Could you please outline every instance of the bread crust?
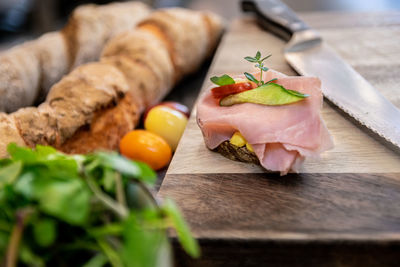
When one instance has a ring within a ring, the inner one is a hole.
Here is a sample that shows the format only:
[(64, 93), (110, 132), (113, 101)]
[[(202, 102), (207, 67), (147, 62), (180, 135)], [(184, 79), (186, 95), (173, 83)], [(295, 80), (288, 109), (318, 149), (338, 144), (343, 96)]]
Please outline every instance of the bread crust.
[(40, 70), (40, 63), (38, 59), (32, 51), (32, 44), (30, 43), (17, 46), (6, 52), (0, 53), (0, 111), (11, 112), (17, 110), (19, 107), (32, 105), (38, 95), (39, 84), (41, 75)]
[(127, 31), (133, 28), (138, 22), (142, 20), (150, 14), (150, 10), (147, 5), (139, 2), (129, 2), (127, 3), (113, 3), (102, 6), (92, 4), (81, 6), (75, 9), (68, 21), (62, 32), (66, 37), (71, 60), (71, 69), (88, 62), (95, 61), (99, 59), (102, 50), (107, 41), (119, 33)]
[(61, 145), (56, 146), (57, 149), (67, 153), (87, 153), (96, 150), (118, 150), (119, 141), (125, 134), (136, 126), (140, 118), (140, 110), (138, 110), (135, 101), (135, 97), (128, 93), (119, 103), (118, 105), (96, 111), (90, 124), (84, 125), (74, 133), (74, 135)]
[(12, 117), (8, 116), (8, 114), (2, 113), (0, 111), (0, 137), (1, 135), (0, 142), (0, 156), (4, 156), (8, 154), (7, 151), (7, 147), (9, 143), (15, 143), (21, 146), (23, 146), (27, 145), (21, 136), (21, 135), (16, 125), (15, 119)]
[(0, 112), (14, 112), (20, 108), (40, 103), (44, 100), (51, 87), (72, 69), (87, 62), (98, 60), (105, 43), (115, 35), (131, 29), (140, 21), (149, 15), (151, 11), (147, 5), (139, 2), (130, 2), (126, 3), (113, 3), (105, 5), (86, 5), (79, 7), (74, 11), (65, 27), (61, 31), (48, 33), (39, 38), (17, 46), (1, 53), (0, 58)]
[(192, 72), (197, 69), (201, 62), (206, 56), (210, 39), (207, 28), (208, 27), (203, 18), (203, 13), (199, 12), (193, 12), (189, 13), (185, 10), (180, 8), (174, 8), (172, 9), (155, 11), (152, 16), (148, 18), (139, 24), (139, 27), (145, 27), (149, 24), (159, 29), (164, 35), (164, 40), (170, 43), (169, 47), (170, 47), (171, 58), (175, 67), (176, 74), (178, 79), (184, 75)]
[(251, 163), (259, 165), (259, 160), (254, 152), (249, 151), (246, 147), (247, 146), (241, 147), (239, 147), (232, 144), (228, 141), (225, 141), (222, 143), (216, 148), (213, 150), (228, 158), (231, 160), (233, 160), (247, 163)]
[[(54, 146), (67, 153), (84, 153), (99, 149), (117, 149), (121, 137), (137, 126), (141, 113), (146, 108), (161, 100), (170, 90), (176, 81), (176, 70), (184, 67), (176, 65), (171, 54), (170, 46), (177, 50), (180, 57), (192, 49), (184, 46), (194, 45), (193, 51), (199, 50), (203, 52), (190, 55), (191, 66), (184, 70), (183, 74), (198, 67), (201, 61), (205, 59), (206, 53), (210, 46), (209, 42), (216, 43), (207, 36), (207, 43), (201, 42), (202, 48), (198, 48), (197, 39), (199, 35), (193, 34), (188, 37), (180, 37), (168, 43), (159, 35), (148, 29), (137, 29), (123, 35), (116, 36), (104, 47), (103, 56), (99, 62), (88, 63), (80, 66), (51, 87), (45, 101), (37, 108), (24, 108), (9, 115), (10, 120), (0, 125), (0, 134), (4, 125), (13, 124), (14, 133), (19, 135), (18, 142), (33, 147), (37, 144)], [(178, 27), (173, 24), (192, 24), (188, 29), (197, 32), (206, 32), (207, 23), (202, 19), (193, 24), (193, 15), (202, 18), (202, 13), (186, 10), (187, 14), (181, 14), (183, 10), (178, 12), (173, 9), (160, 12), (164, 17), (174, 17), (173, 21), (168, 23), (169, 27)], [(160, 13), (155, 13), (149, 18), (158, 17)], [(215, 31), (221, 32), (221, 28), (216, 28)], [(214, 32), (212, 36), (218, 36)]]

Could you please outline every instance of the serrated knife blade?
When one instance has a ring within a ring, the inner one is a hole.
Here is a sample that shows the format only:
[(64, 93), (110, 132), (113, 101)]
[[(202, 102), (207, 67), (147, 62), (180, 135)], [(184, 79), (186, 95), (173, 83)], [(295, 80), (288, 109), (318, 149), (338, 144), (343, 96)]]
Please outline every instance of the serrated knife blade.
[(331, 48), (320, 38), (319, 34), (310, 28), (302, 21), (297, 17), (295, 13), (284, 4), (278, 0), (247, 0), (242, 2), (242, 6), (245, 11), (251, 11), (256, 13), (259, 23), (288, 42), (284, 50), (284, 55), (289, 64), (301, 75), (310, 76), (315, 76), (321, 79), (322, 83), (322, 89), (324, 96), (341, 109), (355, 119), (391, 143), (400, 148), (400, 110), (389, 101), (376, 89), (347, 63)]

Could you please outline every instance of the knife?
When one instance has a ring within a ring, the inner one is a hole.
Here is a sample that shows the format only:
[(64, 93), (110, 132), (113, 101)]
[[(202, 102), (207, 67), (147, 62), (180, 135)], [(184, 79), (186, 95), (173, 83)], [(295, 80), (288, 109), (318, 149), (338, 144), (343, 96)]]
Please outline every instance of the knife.
[(391, 143), (400, 148), (400, 111), (377, 90), (348, 64), (331, 48), (322, 40), (319, 34), (300, 19), (297, 16), (291, 9), (279, 0), (242, 0), (242, 10), (255, 13), (258, 21), (260, 25), (288, 42), (283, 51), (286, 60), (299, 74), (307, 76), (315, 76), (321, 79), (323, 95), (334, 104), (347, 113), (363, 125), (367, 127)]

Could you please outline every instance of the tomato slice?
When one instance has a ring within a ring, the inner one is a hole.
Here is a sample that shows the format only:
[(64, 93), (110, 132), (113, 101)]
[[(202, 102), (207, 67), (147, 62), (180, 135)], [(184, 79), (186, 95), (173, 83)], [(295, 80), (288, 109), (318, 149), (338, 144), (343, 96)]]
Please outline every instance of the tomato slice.
[(211, 92), (214, 98), (219, 99), (221, 99), (229, 95), (235, 94), (256, 88), (258, 86), (253, 82), (248, 81), (250, 82), (242, 82), (233, 84), (225, 85), (218, 87), (213, 88), (212, 87)]

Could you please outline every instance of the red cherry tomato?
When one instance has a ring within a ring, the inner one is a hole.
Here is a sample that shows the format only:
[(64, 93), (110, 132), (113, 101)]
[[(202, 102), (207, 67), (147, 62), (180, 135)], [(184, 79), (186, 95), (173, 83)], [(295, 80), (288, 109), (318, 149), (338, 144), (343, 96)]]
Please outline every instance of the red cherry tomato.
[(143, 116), (143, 120), (145, 120), (147, 116), (149, 111), (153, 108), (159, 106), (166, 106), (180, 112), (186, 116), (188, 119), (190, 115), (190, 113), (189, 108), (186, 106), (177, 102), (171, 101), (165, 101), (167, 102), (162, 102), (154, 106), (150, 107), (146, 109)]
[(248, 81), (250, 82), (244, 82), (226, 85), (218, 87), (213, 88), (212, 87), (211, 92), (214, 98), (219, 99), (221, 99), (229, 95), (238, 93), (256, 88), (258, 86), (253, 82)]

